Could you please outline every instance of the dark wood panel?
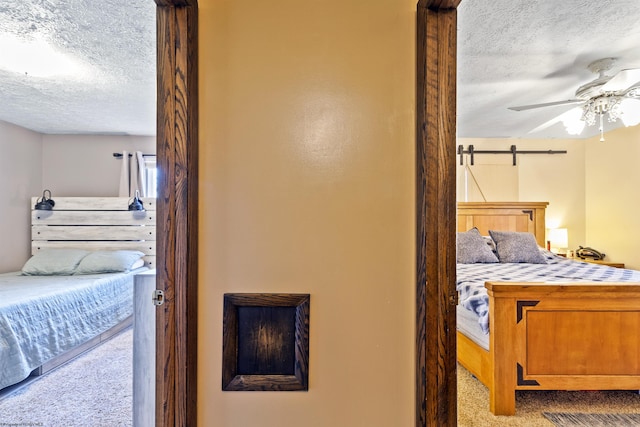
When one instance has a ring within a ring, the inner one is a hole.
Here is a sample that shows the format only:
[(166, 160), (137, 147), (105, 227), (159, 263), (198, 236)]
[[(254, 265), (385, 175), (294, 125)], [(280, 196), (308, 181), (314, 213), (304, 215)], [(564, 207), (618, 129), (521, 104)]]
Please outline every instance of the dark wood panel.
[(225, 294), (223, 309), (223, 344), (222, 389), (226, 391), (291, 391), (308, 390), (309, 354), (309, 316), (310, 298), (309, 294)]
[(296, 311), (295, 307), (238, 307), (238, 364), (237, 371), (239, 375), (294, 375), (295, 355), (295, 323)]

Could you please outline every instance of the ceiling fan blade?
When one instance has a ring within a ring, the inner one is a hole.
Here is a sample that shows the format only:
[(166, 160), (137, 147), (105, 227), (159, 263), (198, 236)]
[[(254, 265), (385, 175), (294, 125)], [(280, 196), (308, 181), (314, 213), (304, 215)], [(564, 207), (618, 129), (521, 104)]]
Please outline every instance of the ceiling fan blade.
[(557, 123), (562, 122), (564, 125), (568, 133), (572, 135), (579, 135), (584, 127), (584, 122), (581, 118), (582, 114), (582, 107), (573, 107), (573, 108), (557, 116), (533, 129), (527, 133), (535, 133), (546, 129)]
[(536, 104), (512, 107), (508, 107), (508, 109), (516, 111), (520, 111), (538, 108), (557, 105), (563, 105), (579, 103), (584, 102), (584, 100), (574, 99), (572, 100), (559, 101), (553, 102)]
[(613, 92), (624, 91), (633, 86), (637, 83), (640, 83), (640, 68), (634, 69), (626, 69), (622, 70), (615, 75), (606, 83), (602, 86), (602, 90), (606, 92)]
[(529, 131), (529, 133), (534, 133), (539, 132), (561, 122), (569, 135), (580, 135), (586, 124), (582, 118), (582, 107), (573, 107), (573, 108), (561, 114), (542, 124), (536, 128)]
[(561, 121), (561, 119), (562, 115), (555, 117), (548, 121), (529, 131), (528, 133), (534, 133), (542, 131)]

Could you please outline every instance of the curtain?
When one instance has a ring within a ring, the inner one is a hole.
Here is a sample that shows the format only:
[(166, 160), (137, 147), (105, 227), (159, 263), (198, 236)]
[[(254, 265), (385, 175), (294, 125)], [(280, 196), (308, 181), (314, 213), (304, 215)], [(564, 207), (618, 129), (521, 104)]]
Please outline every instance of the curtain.
[(119, 196), (124, 197), (134, 197), (137, 190), (140, 197), (146, 197), (146, 188), (144, 179), (145, 169), (145, 162), (141, 151), (133, 152), (130, 158), (128, 151), (122, 151), (122, 160), (119, 191)]
[(130, 197), (129, 190), (129, 156), (127, 151), (122, 151), (121, 169), (119, 191), (118, 195), (121, 197)]

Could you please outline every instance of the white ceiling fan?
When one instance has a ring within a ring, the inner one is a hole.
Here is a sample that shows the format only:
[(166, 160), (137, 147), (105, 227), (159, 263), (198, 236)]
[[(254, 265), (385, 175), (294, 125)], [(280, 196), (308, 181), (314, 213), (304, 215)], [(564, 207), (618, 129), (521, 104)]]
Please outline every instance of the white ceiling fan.
[(556, 123), (562, 122), (570, 135), (579, 135), (586, 125), (594, 125), (598, 119), (600, 127), (601, 141), (604, 141), (604, 116), (606, 115), (609, 122), (616, 122), (619, 118), (625, 126), (632, 126), (640, 124), (640, 68), (624, 69), (612, 76), (604, 74), (615, 63), (615, 58), (603, 58), (590, 63), (587, 68), (594, 73), (598, 74), (597, 78), (581, 86), (576, 90), (574, 99), (529, 105), (509, 107), (512, 111), (520, 111), (551, 106), (577, 104), (577, 106), (531, 130), (530, 134), (547, 128)]

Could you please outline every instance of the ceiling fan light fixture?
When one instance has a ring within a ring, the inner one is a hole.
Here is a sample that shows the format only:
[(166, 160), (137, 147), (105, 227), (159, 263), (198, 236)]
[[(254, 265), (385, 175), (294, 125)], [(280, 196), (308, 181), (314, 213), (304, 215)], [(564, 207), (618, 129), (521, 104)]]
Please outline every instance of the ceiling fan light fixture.
[(625, 127), (635, 126), (640, 124), (640, 100), (628, 98), (621, 101), (621, 105), (622, 111), (620, 115), (620, 119), (623, 123)]
[(583, 112), (582, 120), (589, 126), (593, 126), (596, 122), (596, 113), (593, 111), (589, 109), (587, 105), (585, 105), (584, 114)]
[(568, 134), (573, 135), (580, 135), (584, 129), (586, 124), (585, 120), (583, 120), (583, 113), (581, 108), (573, 108), (562, 115), (561, 120)]
[(574, 135), (576, 136), (581, 134), (585, 127), (585, 122), (581, 120), (579, 120), (572, 123), (564, 123), (565, 127), (566, 130), (569, 135)]
[(604, 58), (593, 62), (587, 68), (591, 71), (598, 74), (597, 78), (579, 87), (575, 94), (575, 99), (511, 107), (508, 108), (515, 111), (529, 110), (536, 108), (560, 105), (576, 104), (580, 105), (555, 117), (532, 130), (531, 132), (537, 132), (559, 122), (563, 123), (566, 130), (570, 135), (577, 135), (581, 134), (585, 126), (599, 125), (600, 140), (604, 142), (604, 125), (605, 117), (608, 123), (615, 123), (619, 121), (626, 126), (640, 125), (640, 68), (621, 70), (611, 77), (604, 73), (613, 66), (616, 58)]

